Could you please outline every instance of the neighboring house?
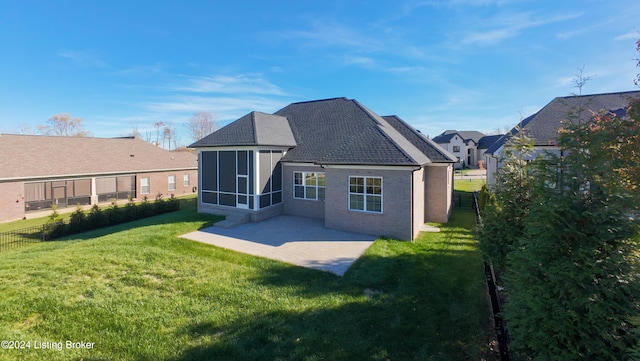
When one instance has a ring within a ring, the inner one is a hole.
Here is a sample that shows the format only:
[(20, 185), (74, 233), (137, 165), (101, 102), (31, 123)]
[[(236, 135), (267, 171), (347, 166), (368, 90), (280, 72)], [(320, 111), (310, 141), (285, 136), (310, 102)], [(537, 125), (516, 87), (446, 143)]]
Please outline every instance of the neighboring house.
[(484, 162), (483, 153), (501, 136), (491, 135), (487, 136), (480, 132), (476, 131), (467, 131), (448, 130), (433, 138), (433, 140), (452, 154), (460, 161), (455, 166), (456, 170), (465, 167), (484, 169)]
[(114, 199), (125, 200), (130, 196), (139, 200), (145, 197), (155, 199), (158, 193), (164, 196), (190, 194), (195, 192), (198, 183), (197, 174), (197, 156), (188, 152), (168, 152), (139, 139), (129, 138), (54, 137), (49, 136), (0, 134), (0, 153), (3, 159), (0, 165), (0, 222), (22, 219), (31, 212), (50, 209), (54, 204), (59, 208), (64, 208), (108, 202)]
[(630, 100), (640, 98), (640, 91), (630, 91), (613, 93), (573, 96), (557, 97), (539, 111), (523, 120), (508, 133), (495, 142), (485, 153), (487, 168), (487, 182), (491, 187), (495, 182), (495, 174), (501, 165), (501, 159), (510, 138), (523, 131), (526, 136), (534, 140), (534, 151), (532, 157), (549, 152), (561, 156), (561, 151), (556, 142), (559, 130), (569, 122), (585, 122), (590, 121), (593, 113), (602, 110), (610, 111), (618, 116), (625, 116)]
[(409, 240), (414, 239), (426, 221), (447, 222), (452, 203), (453, 164), (457, 159), (396, 116), (379, 116), (355, 100), (335, 98), (291, 104), (273, 114), (251, 112), (190, 146), (199, 150), (199, 211), (241, 217), (245, 220), (258, 221), (277, 215), (285, 214), (324, 219), (325, 227)]

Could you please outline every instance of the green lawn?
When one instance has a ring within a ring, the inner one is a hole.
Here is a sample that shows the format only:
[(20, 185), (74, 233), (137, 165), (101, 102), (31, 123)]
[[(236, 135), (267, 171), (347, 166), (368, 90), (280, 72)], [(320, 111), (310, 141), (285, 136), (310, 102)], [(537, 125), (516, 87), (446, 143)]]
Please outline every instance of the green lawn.
[[(0, 223), (0, 232), (4, 232), (18, 230), (23, 228), (27, 228), (36, 226), (40, 226), (46, 223), (48, 219), (47, 217), (42, 217), (38, 218), (34, 218), (3, 223)], [(181, 209), (188, 208), (196, 208), (196, 195), (189, 195), (184, 197), (179, 197)], [(75, 210), (75, 208), (70, 209), (65, 209), (65, 213), (61, 213), (60, 216), (64, 221), (68, 221), (71, 215), (71, 212)], [(100, 208), (106, 208), (110, 207), (110, 204), (103, 204)], [(124, 207), (124, 204), (121, 204), (120, 207)], [(87, 214), (89, 211), (86, 211)]]
[(480, 191), (482, 185), (486, 183), (486, 179), (462, 179), (454, 178), (454, 190), (458, 191), (467, 192), (473, 192)]
[[(182, 239), (177, 236), (207, 225), (216, 220), (207, 215), (197, 215), (193, 206), (180, 211), (76, 236), (68, 240), (43, 243), (0, 254), (0, 339), (30, 341), (30, 349), (16, 350), (0, 349), (0, 359), (33, 360), (397, 360), (478, 360), (483, 357), (488, 338), (489, 309), (486, 300), (481, 256), (471, 232), (475, 217), (471, 211), (455, 210), (451, 220), (439, 233), (425, 233), (414, 243), (379, 239), (343, 277), (237, 253)], [(63, 342), (63, 350), (35, 349), (35, 342)], [(67, 340), (74, 342), (94, 342), (93, 349), (64, 349)]]

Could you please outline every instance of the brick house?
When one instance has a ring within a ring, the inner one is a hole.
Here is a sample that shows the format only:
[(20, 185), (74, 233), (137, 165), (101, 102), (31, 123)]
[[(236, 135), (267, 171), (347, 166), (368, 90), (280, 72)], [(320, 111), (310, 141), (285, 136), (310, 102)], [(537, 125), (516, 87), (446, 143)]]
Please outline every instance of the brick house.
[(0, 222), (22, 219), (33, 212), (46, 210), (55, 204), (60, 209), (109, 202), (113, 199), (126, 200), (130, 196), (139, 200), (146, 197), (154, 200), (158, 193), (168, 198), (172, 193), (177, 196), (195, 193), (198, 182), (197, 156), (187, 152), (170, 152), (138, 139), (130, 137), (119, 138), (63, 137), (0, 134), (0, 154), (4, 155), (0, 167)]
[(336, 98), (291, 104), (273, 114), (251, 112), (190, 146), (199, 151), (199, 198), (198, 207), (200, 212), (219, 213), (243, 218), (247, 221), (258, 221), (281, 214), (295, 215), (323, 219), (326, 227), (409, 240), (414, 239), (426, 221), (447, 222), (450, 213), (453, 184), (453, 168), (456, 158), (396, 116), (379, 116), (355, 100)]

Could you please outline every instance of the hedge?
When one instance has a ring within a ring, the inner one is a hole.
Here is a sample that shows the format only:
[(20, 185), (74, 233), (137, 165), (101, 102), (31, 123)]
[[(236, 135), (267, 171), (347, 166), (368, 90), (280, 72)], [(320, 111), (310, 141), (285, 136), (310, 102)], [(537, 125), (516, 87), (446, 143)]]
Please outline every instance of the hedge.
[(111, 205), (107, 208), (99, 208), (97, 204), (93, 206), (87, 215), (78, 204), (75, 211), (72, 213), (68, 223), (62, 222), (55, 206), (54, 207), (47, 223), (51, 225), (47, 230), (47, 238), (48, 240), (92, 230), (124, 223), (165, 213), (171, 212), (179, 210), (179, 200), (172, 194), (169, 199), (163, 199), (162, 194), (158, 194), (154, 202), (150, 202), (147, 197), (144, 197), (143, 202), (136, 204), (131, 197), (128, 203), (122, 207), (117, 204), (116, 200), (112, 200)]

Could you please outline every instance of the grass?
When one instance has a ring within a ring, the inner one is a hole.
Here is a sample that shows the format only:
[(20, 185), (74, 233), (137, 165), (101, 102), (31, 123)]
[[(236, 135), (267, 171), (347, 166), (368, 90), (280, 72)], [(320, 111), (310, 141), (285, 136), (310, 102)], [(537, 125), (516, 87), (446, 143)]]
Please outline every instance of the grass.
[[(31, 227), (40, 226), (46, 223), (49, 217), (39, 217), (3, 223), (0, 223), (0, 232), (12, 231)], [(190, 195), (185, 197), (179, 197), (181, 209), (188, 208), (196, 208), (196, 195)], [(68, 222), (72, 212), (76, 208), (64, 209), (65, 213), (60, 213), (60, 218), (66, 222)], [(105, 204), (100, 207), (104, 209), (110, 207), (110, 204)], [(119, 207), (124, 207), (124, 204), (120, 204)], [(85, 213), (89, 214), (89, 209)]]
[[(51, 360), (293, 360), (477, 360), (482, 358), (488, 337), (489, 310), (486, 301), (481, 257), (471, 233), (474, 217), (471, 211), (455, 210), (451, 220), (439, 233), (423, 233), (415, 243), (378, 239), (343, 277), (242, 254), (182, 239), (177, 236), (210, 224), (218, 219), (196, 214), (194, 207), (180, 211), (75, 236), (67, 240), (44, 243), (0, 254), (0, 339), (31, 341), (31, 350), (0, 350), (0, 359)], [(34, 350), (34, 341), (65, 341), (94, 342), (93, 349)]]
[(469, 193), (473, 192), (480, 191), (481, 187), (486, 183), (486, 179), (454, 179), (454, 190), (464, 192), (469, 192)]

